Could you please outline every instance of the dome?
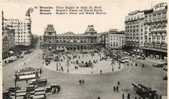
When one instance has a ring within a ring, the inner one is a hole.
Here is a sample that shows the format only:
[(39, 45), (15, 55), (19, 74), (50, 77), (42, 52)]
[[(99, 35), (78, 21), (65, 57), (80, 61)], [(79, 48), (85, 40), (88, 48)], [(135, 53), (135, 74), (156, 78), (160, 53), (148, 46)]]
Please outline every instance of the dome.
[(47, 28), (45, 30), (45, 35), (56, 35), (56, 32), (52, 24), (47, 25)]
[(96, 34), (98, 32), (94, 29), (94, 25), (88, 25), (87, 30), (86, 28), (85, 34)]

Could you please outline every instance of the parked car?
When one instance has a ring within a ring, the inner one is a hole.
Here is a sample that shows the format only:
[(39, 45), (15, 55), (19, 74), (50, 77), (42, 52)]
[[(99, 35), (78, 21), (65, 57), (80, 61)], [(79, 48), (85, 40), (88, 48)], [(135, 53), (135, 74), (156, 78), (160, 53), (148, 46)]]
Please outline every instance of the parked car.
[(146, 58), (143, 56), (138, 56), (135, 58), (144, 60)]
[(164, 67), (164, 64), (153, 64), (153, 67), (156, 67), (160, 68)]
[(5, 59), (4, 60), (5, 63), (10, 63), (17, 60), (17, 56), (11, 56)]
[(33, 81), (30, 83), (28, 84), (31, 85), (44, 86), (48, 85), (47, 84), (47, 79), (39, 79), (34, 81)]
[(10, 96), (10, 92), (6, 91), (4, 92), (3, 90), (3, 95), (2, 99), (12, 99)]
[(22, 88), (18, 87), (11, 87), (7, 90), (10, 92), (15, 92), (16, 90), (20, 90)]
[(28, 50), (24, 51), (24, 54), (28, 54), (32, 53), (32, 50)]
[(167, 67), (163, 67), (163, 70), (166, 71), (168, 70)]

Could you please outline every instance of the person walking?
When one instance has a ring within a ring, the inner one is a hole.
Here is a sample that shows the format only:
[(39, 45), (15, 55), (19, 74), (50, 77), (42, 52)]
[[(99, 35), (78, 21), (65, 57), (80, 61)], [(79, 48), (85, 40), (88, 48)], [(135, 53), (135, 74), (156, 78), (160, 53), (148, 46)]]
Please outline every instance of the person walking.
[(116, 86), (116, 91), (119, 92), (119, 88), (120, 87)]
[(122, 95), (122, 99), (124, 99), (124, 92)]
[(128, 92), (127, 99), (130, 99), (130, 94)]
[(99, 95), (97, 99), (101, 99)]
[(120, 81), (118, 81), (117, 84), (120, 85)]
[(114, 93), (116, 91), (115, 86), (113, 86)]

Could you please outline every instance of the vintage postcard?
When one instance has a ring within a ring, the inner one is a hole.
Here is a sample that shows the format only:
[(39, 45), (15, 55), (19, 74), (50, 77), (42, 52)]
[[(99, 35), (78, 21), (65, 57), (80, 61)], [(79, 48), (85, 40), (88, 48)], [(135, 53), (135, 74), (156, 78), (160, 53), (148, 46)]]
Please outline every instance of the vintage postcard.
[(1, 95), (2, 99), (167, 99), (167, 82), (168, 78), (167, 73), (168, 70), (167, 65), (167, 44), (168, 37), (167, 32), (168, 20), (167, 16), (168, 8), (168, 4), (167, 0), (0, 0), (0, 20), (1, 44), (1, 73)]

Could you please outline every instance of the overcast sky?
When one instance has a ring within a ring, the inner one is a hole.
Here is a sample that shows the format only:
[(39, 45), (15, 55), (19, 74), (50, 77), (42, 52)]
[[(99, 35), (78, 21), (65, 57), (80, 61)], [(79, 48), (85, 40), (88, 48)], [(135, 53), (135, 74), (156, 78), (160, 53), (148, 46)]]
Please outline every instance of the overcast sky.
[(62, 33), (66, 32), (71, 31), (75, 33), (83, 33), (86, 29), (87, 25), (89, 25), (93, 24), (98, 32), (102, 32), (107, 31), (110, 29), (113, 29), (124, 30), (124, 21), (125, 17), (130, 11), (137, 10), (142, 10), (150, 8), (153, 5), (162, 1), (167, 3), (167, 0), (0, 0), (0, 8), (4, 10), (6, 19), (7, 18), (18, 18), (22, 19), (26, 12), (26, 11), (29, 7), (33, 7), (35, 6), (39, 7), (41, 4), (41, 6), (45, 6), (47, 5), (55, 7), (56, 6), (102, 6), (103, 10), (108, 14), (104, 15), (90, 15), (86, 16), (82, 15), (71, 15), (73, 16), (67, 15), (55, 15), (51, 16), (47, 15), (39, 15), (39, 11), (37, 7), (32, 14), (32, 30), (33, 34), (37, 34), (42, 35), (47, 24), (53, 24), (57, 33)]

